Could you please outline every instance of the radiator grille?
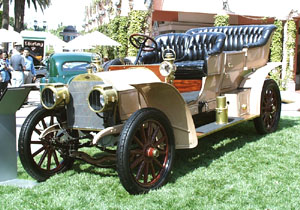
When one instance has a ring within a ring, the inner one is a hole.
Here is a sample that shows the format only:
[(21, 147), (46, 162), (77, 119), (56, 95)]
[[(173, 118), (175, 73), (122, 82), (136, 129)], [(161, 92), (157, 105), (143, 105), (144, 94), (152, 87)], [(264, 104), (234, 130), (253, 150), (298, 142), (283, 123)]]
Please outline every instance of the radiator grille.
[(104, 128), (103, 123), (103, 119), (98, 116), (95, 112), (91, 111), (88, 105), (88, 95), (92, 89), (96, 85), (103, 84), (103, 82), (95, 81), (74, 81), (69, 84), (70, 102), (67, 107), (67, 111), (68, 125), (70, 128), (74, 128), (86, 130), (100, 130)]

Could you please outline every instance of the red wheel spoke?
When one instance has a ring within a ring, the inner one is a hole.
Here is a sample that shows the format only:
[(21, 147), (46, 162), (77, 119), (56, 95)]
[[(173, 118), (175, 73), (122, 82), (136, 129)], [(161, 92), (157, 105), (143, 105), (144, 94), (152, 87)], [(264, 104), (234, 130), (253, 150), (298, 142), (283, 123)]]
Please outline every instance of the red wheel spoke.
[(154, 143), (154, 147), (158, 147), (158, 145), (162, 144), (166, 139), (168, 137), (164, 136), (156, 142)]
[(144, 146), (144, 144), (135, 136), (134, 135), (134, 140), (142, 149)]
[(54, 117), (53, 113), (50, 117), (50, 125), (53, 125), (54, 123)]
[(143, 154), (143, 150), (136, 149), (134, 150), (130, 150), (130, 154), (136, 155), (137, 154)]
[(166, 153), (166, 151), (160, 150), (159, 151), (160, 156), (161, 155), (165, 155)]
[(36, 128), (34, 128), (34, 130), (32, 131), (35, 131), (39, 136), (41, 133), (41, 131)]
[(45, 128), (46, 130), (47, 126), (44, 119), (41, 120), (44, 130)]
[(150, 163), (150, 168), (152, 176), (152, 180), (155, 179), (156, 175), (155, 169), (152, 161)]
[(40, 153), (44, 150), (45, 150), (45, 147), (43, 146), (31, 155), (33, 156), (31, 157), (34, 157)]
[(156, 129), (155, 129), (151, 138), (151, 143), (153, 144), (154, 143), (158, 133), (160, 129), (160, 128), (158, 125)]
[(31, 141), (30, 144), (43, 144), (43, 142), (41, 141)]
[(47, 155), (48, 151), (46, 150), (45, 150), (40, 160), (39, 161), (38, 165), (40, 168), (45, 159)]
[(144, 183), (147, 183), (148, 181), (149, 166), (149, 163), (147, 163), (145, 164), (144, 173)]
[(155, 163), (161, 168), (163, 168), (163, 166), (156, 158), (152, 160), (155, 162), (153, 163)]
[(138, 171), (136, 175), (136, 180), (139, 180), (140, 179), (145, 165), (145, 161), (143, 161), (140, 165)]
[(59, 165), (60, 164), (55, 150), (54, 150), (53, 155), (57, 168)]
[(50, 170), (51, 164), (52, 150), (49, 150), (47, 160), (48, 158), (47, 163), (47, 170)]
[(153, 129), (152, 125), (151, 127), (152, 123), (150, 122), (148, 122), (147, 136), (147, 142), (151, 141), (151, 136)]
[(146, 142), (146, 137), (145, 130), (143, 124), (140, 126), (140, 133), (141, 137), (144, 142), (145, 144)]
[(131, 165), (130, 168), (133, 169), (141, 162), (145, 159), (143, 158), (145, 157), (141, 156), (135, 160)]

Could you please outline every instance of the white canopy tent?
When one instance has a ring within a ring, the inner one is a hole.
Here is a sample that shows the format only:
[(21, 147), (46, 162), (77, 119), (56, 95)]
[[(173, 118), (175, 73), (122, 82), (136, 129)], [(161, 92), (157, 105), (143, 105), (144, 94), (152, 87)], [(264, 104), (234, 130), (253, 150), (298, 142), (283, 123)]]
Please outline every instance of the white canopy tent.
[(23, 42), (22, 36), (17, 32), (12, 30), (2, 29), (4, 28), (0, 29), (0, 42), (4, 43), (8, 43), (12, 42), (21, 43)]
[(95, 46), (120, 46), (120, 44), (107, 36), (103, 34), (98, 31), (94, 31), (94, 32), (89, 33), (82, 36), (78, 36), (78, 37), (72, 40), (68, 43), (67, 44), (65, 48), (74, 50), (91, 49)]

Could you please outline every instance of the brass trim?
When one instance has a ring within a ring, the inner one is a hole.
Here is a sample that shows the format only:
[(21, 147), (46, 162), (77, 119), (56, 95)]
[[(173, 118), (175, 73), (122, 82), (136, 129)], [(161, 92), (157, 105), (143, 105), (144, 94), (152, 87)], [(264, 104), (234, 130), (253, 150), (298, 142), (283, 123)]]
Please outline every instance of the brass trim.
[(74, 78), (72, 81), (103, 81), (100, 77), (94, 74), (91, 74), (87, 73), (85, 74), (81, 74), (75, 77)]
[[(40, 95), (40, 99), (43, 106), (45, 108), (49, 110), (51, 110), (57, 107), (60, 107), (69, 103), (70, 101), (70, 93), (69, 93), (67, 85), (58, 84), (60, 85), (54, 84), (48, 84), (50, 85), (46, 85), (45, 87), (42, 91)], [(46, 106), (46, 105), (43, 100), (43, 93), (49, 89), (52, 91), (55, 98), (54, 97), (54, 102), (53, 106), (50, 107)]]
[[(91, 111), (98, 113), (105, 112), (103, 111), (111, 110), (113, 109), (114, 105), (118, 100), (118, 96), (117, 92), (112, 86), (106, 85), (97, 85), (96, 87), (95, 85), (88, 95), (87, 102), (88, 100), (88, 105)], [(93, 92), (96, 91), (100, 92), (100, 95), (103, 95), (104, 103), (104, 104), (100, 110), (94, 110), (90, 104), (90, 100), (89, 99), (92, 92)]]

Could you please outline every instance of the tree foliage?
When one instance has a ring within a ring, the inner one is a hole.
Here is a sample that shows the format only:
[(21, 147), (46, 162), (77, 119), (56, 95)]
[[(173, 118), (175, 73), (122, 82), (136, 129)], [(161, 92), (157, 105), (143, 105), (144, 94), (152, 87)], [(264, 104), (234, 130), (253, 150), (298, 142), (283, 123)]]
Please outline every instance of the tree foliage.
[(225, 14), (227, 15), (215, 15), (214, 17), (215, 21), (214, 22), (214, 26), (228, 26), (229, 24), (229, 15)]
[[(15, 6), (14, 10), (15, 18), (15, 25), (14, 27), (15, 31), (19, 32), (23, 30), (24, 28), (24, 20), (25, 4), (25, 0), (15, 0)], [(36, 11), (38, 5), (42, 11), (48, 7), (50, 6), (51, 0), (26, 0), (28, 6), (30, 9), (31, 3), (32, 3), (35, 9)]]
[[(149, 13), (148, 11), (144, 11), (132, 10), (129, 14), (129, 23), (128, 36), (135, 33), (144, 33), (147, 27), (148, 27), (147, 23), (147, 19), (149, 15)], [(130, 44), (128, 42), (128, 55), (131, 56), (135, 56), (137, 53), (137, 49)]]
[[(282, 61), (283, 53), (283, 22), (280, 20), (276, 20), (275, 19), (274, 24), (277, 28), (274, 33), (272, 39), (272, 41), (270, 49), (271, 50), (270, 57), (270, 61), (273, 62), (280, 62)], [(271, 72), (270, 77), (276, 81), (280, 88), (281, 89), (283, 89), (282, 85), (281, 74), (282, 70), (281, 65)]]

